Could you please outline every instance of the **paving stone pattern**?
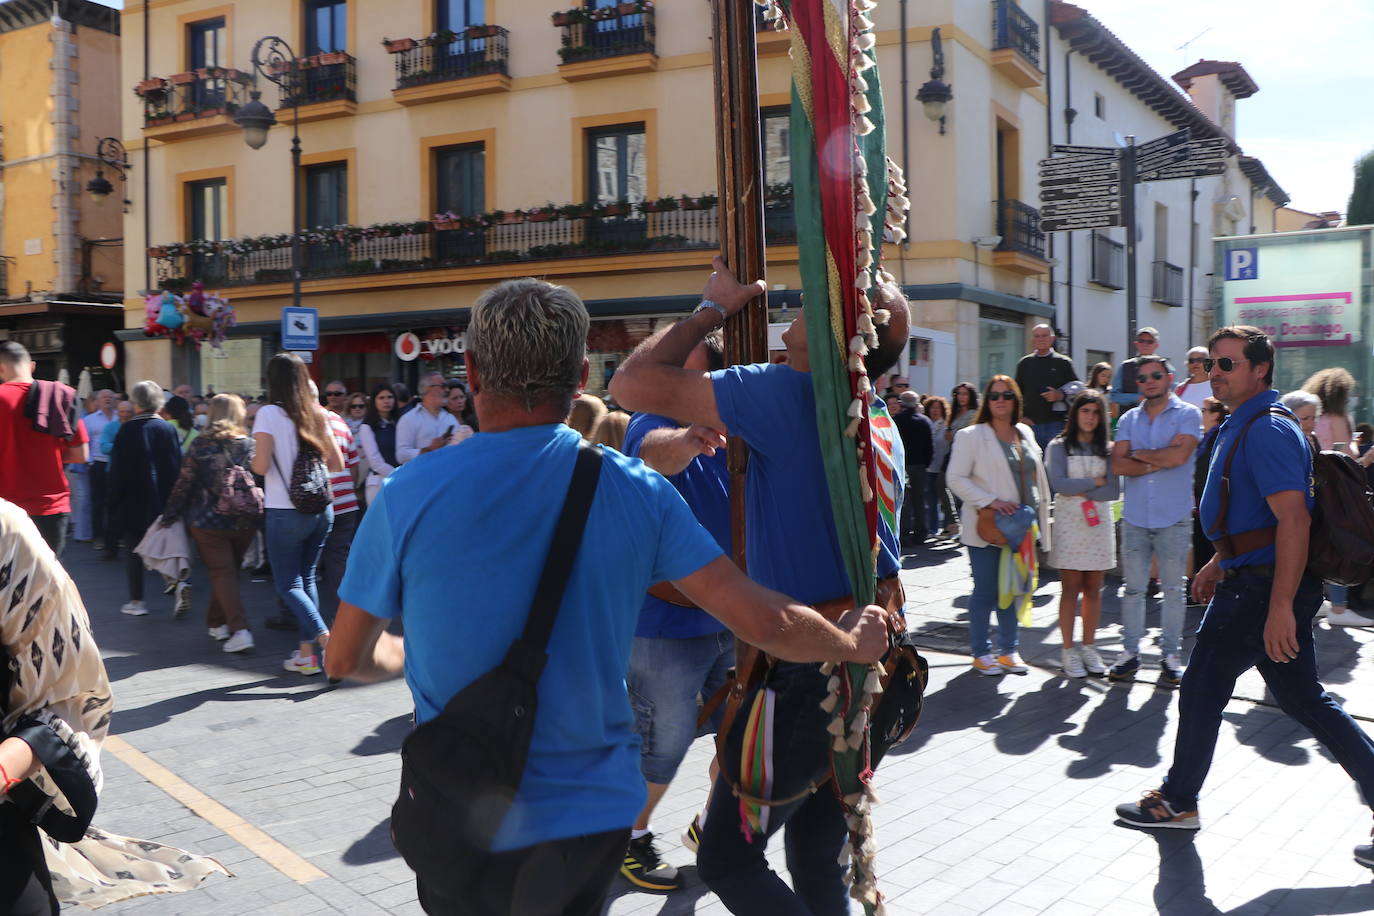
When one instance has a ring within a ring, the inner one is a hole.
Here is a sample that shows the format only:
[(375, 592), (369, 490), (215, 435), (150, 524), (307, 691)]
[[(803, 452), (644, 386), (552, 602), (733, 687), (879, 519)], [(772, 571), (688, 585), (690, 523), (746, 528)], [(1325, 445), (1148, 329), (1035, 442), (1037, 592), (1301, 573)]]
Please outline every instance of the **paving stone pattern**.
[[(1058, 676), (1057, 582), (1045, 582), (1035, 600), (1035, 626), (1023, 632), (1022, 651), (1033, 667), (1025, 677), (984, 678), (970, 671), (966, 652), (967, 560), (957, 547), (921, 549), (907, 559), (908, 612), (932, 663), (927, 712), (914, 737), (885, 760), (876, 780), (879, 878), (892, 914), (1179, 914), (1278, 914), (1296, 916), (1374, 911), (1371, 873), (1351, 861), (1350, 847), (1368, 835), (1371, 815), (1348, 778), (1303, 729), (1274, 709), (1256, 674), (1243, 679), (1229, 708), (1201, 809), (1203, 831), (1138, 832), (1113, 825), (1112, 808), (1157, 785), (1169, 760), (1176, 707), (1173, 692), (1154, 688), (1152, 646), (1139, 682), (1129, 687)], [(240, 656), (225, 655), (206, 635), (203, 619), (209, 584), (197, 570), (195, 608), (187, 620), (172, 620), (170, 599), (151, 592), (149, 617), (123, 616), (123, 564), (101, 562), (86, 544), (71, 544), (65, 558), (85, 598), (116, 692), (115, 734), (323, 871), (327, 877), (298, 884), (106, 752), (106, 785), (96, 824), (116, 832), (171, 843), (219, 858), (236, 877), (212, 877), (191, 893), (126, 901), (101, 912), (151, 914), (419, 913), (412, 875), (390, 845), (386, 826), (412, 705), (402, 682), (337, 688), (281, 670), (294, 636), (256, 626), (257, 650)], [(697, 879), (678, 834), (705, 801), (711, 744), (699, 738), (654, 819), (666, 860), (684, 866), (685, 889), (668, 896), (640, 893), (617, 878), (607, 914), (718, 914), (726, 911)], [(1374, 634), (1321, 626), (1317, 635), (1325, 678), (1358, 717), (1374, 716), (1374, 678), (1359, 671)], [(277, 611), (271, 587), (243, 577), (243, 590), (255, 624)], [(1108, 659), (1118, 643), (1116, 580), (1109, 579), (1102, 644)], [(769, 858), (783, 871), (780, 840)], [(1148, 621), (1157, 624), (1157, 601), (1151, 601)], [(1189, 609), (1189, 635), (1200, 611)]]

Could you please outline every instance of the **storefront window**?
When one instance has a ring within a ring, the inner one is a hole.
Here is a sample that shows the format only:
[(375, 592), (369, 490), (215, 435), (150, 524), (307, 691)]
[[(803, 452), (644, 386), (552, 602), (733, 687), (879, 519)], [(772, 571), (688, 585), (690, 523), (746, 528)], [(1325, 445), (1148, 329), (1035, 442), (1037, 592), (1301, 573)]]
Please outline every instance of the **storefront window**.
[(222, 348), (218, 350), (207, 345), (202, 346), (200, 350), (201, 390), (207, 394), (212, 390), (216, 393), (234, 393), (253, 398), (264, 393), (262, 343), (259, 339), (241, 338), (231, 338), (223, 341)]
[(370, 394), (378, 385), (392, 380), (393, 367), (392, 348), (389, 336), (383, 332), (346, 334), (327, 334), (322, 337), (320, 349), (316, 354), (316, 364), (311, 367), (313, 376), (321, 388), (330, 381), (341, 380), (350, 392), (362, 392)]
[(587, 351), (590, 368), (586, 390), (588, 394), (604, 397), (607, 393), (609, 382), (616, 369), (637, 345), (649, 337), (661, 327), (679, 319), (669, 316), (593, 320), (589, 328)]
[(985, 309), (980, 313), (979, 330), (980, 374), (980, 387), (984, 386), (991, 376), (1001, 374), (1014, 376), (1018, 360), (1025, 354), (1027, 347), (1024, 321), (1014, 319), (1012, 315), (990, 314), (990, 310)]

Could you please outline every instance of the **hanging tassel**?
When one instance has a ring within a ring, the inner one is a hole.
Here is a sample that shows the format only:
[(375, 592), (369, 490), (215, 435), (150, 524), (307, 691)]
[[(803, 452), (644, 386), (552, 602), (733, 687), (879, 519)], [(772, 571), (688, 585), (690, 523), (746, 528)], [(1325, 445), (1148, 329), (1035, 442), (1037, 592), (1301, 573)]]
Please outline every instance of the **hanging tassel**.
[(851, 85), (854, 90), (858, 92), (866, 92), (869, 86), (866, 80), (863, 76), (856, 72), (851, 77)]
[(855, 17), (854, 22), (856, 28), (861, 31), (868, 31), (872, 30), (874, 26), (873, 22), (862, 13), (858, 13)]
[(894, 244), (899, 244), (907, 238), (907, 234), (904, 229), (888, 225), (886, 228), (885, 234), (886, 240)]
[(847, 411), (848, 416), (854, 418), (861, 418), (865, 415), (864, 410), (864, 403), (860, 398), (854, 398)]
[(877, 325), (882, 326), (886, 326), (891, 321), (891, 314), (889, 310), (884, 308), (880, 308), (873, 311), (874, 320)]
[(861, 736), (866, 729), (868, 725), (869, 718), (867, 712), (861, 709), (854, 717), (850, 725), (851, 734), (857, 734)]
[(842, 736), (845, 732), (845, 726), (843, 720), (838, 717), (834, 717), (826, 728), (827, 732), (833, 736)]
[(871, 667), (865, 680), (863, 690), (867, 693), (877, 693), (881, 691), (881, 681), (878, 669), (875, 667)]
[(833, 714), (838, 702), (838, 696), (833, 693), (823, 699), (819, 705), (822, 710), (828, 714)]
[(871, 106), (867, 99), (865, 94), (861, 93), (854, 93), (852, 96), (852, 105), (854, 110), (862, 114), (865, 114), (871, 111)]
[(832, 675), (827, 682), (827, 692), (833, 694), (838, 692), (840, 685), (840, 679), (838, 675)]
[(829, 675), (833, 673), (837, 666), (836, 662), (828, 661), (820, 664), (820, 672), (824, 675)]
[(844, 867), (848, 867), (851, 859), (851, 850), (849, 844), (843, 844), (837, 858), (837, 865)]
[(873, 262), (871, 247), (864, 246), (859, 248), (856, 262), (857, 266), (861, 269), (870, 267)]
[(857, 37), (855, 43), (861, 51), (866, 52), (874, 48), (876, 41), (875, 36), (870, 32), (862, 32)]
[(879, 798), (871, 783), (866, 783), (863, 794), (871, 805), (875, 805), (881, 803)]
[(856, 335), (850, 339), (849, 346), (850, 353), (855, 353), (862, 356), (866, 354), (868, 350), (861, 336)]
[(851, 354), (848, 361), (848, 369), (852, 372), (860, 372), (864, 369), (863, 359), (856, 354)]
[(847, 425), (844, 431), (844, 436), (851, 439), (856, 437), (861, 423), (860, 419), (852, 419)]
[(832, 750), (837, 753), (842, 753), (849, 749), (845, 738), (841, 736), (838, 736), (834, 738), (832, 745)]
[(866, 189), (861, 189), (857, 196), (857, 210), (865, 216), (870, 216), (875, 213), (877, 209), (872, 199)]
[(861, 474), (859, 479), (861, 487), (862, 498), (865, 503), (873, 502), (874, 496), (866, 474)]

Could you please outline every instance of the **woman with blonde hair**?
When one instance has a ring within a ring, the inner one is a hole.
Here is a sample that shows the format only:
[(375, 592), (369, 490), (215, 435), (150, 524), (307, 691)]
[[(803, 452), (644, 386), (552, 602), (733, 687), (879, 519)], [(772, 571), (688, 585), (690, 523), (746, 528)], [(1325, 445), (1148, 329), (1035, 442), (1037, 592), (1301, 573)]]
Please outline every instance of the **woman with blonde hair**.
[(1315, 424), (1315, 434), (1322, 450), (1338, 450), (1358, 458), (1358, 450), (1354, 443), (1354, 427), (1350, 417), (1350, 399), (1355, 387), (1355, 379), (1349, 371), (1340, 367), (1331, 367), (1313, 374), (1302, 386), (1302, 390), (1316, 396), (1320, 403), (1320, 415)]
[(183, 518), (210, 576), (212, 592), (207, 612), (208, 636), (224, 642), (223, 651), (232, 653), (254, 648), (254, 641), (239, 592), (238, 574), (263, 514), (263, 496), (252, 480), (250, 468), (255, 448), (244, 427), (246, 412), (242, 399), (232, 394), (217, 394), (209, 401), (208, 426), (190, 445), (161, 520), (165, 526)]
[(333, 520), (329, 474), (345, 469), (336, 440), (329, 432), (324, 411), (310, 392), (310, 378), (304, 363), (295, 354), (279, 353), (268, 362), (266, 373), (269, 403), (256, 414), (253, 434), (255, 446), (251, 469), (265, 478), (266, 531), (265, 538), (276, 591), (299, 623), (299, 648), (282, 664), (286, 670), (306, 675), (320, 674), (321, 669), (314, 648), (327, 646), (329, 631), (321, 616), (316, 581), (318, 561)]
[[(1019, 655), (1018, 598), (1022, 604), (1028, 595), (1013, 585), (1006, 596), (1001, 594), (1002, 564), (1010, 559), (1005, 554), (1023, 547), (1025, 535), (1015, 544), (1000, 530), (988, 526), (1000, 516), (1026, 516), (1026, 507), (1038, 522), (1041, 544), (1047, 551), (1051, 546), (1048, 510), (1051, 494), (1040, 451), (1029, 429), (1022, 425), (1022, 393), (1012, 377), (998, 374), (989, 380), (974, 423), (956, 434), (946, 476), (947, 485), (961, 501), (961, 540), (968, 548), (974, 588), (969, 603), (969, 627), (974, 669), (984, 675), (1025, 674), (1028, 670)], [(989, 619), (996, 608), (1000, 652), (994, 657), (991, 650)], [(979, 526), (979, 515), (985, 509), (985, 525)], [(990, 542), (984, 535), (1002, 539), (1000, 543)], [(1035, 562), (1033, 548), (1028, 561)]]

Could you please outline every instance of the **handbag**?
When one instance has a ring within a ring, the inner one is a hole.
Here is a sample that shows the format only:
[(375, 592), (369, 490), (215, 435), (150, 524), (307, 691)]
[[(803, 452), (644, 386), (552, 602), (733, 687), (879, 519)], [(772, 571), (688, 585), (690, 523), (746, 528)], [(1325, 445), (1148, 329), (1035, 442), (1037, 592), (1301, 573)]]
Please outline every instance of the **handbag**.
[[(977, 509), (976, 534), (990, 546), (1008, 546), (1008, 541), (998, 527), (996, 521), (998, 512), (989, 506)], [(1019, 463), (1021, 472), (1023, 491), (1028, 489), (1025, 454), (1024, 450), (1026, 445), (1024, 436), (1018, 428), (1018, 437), (1023, 449), (1023, 453)]]
[(401, 786), (390, 817), (393, 844), (419, 879), (443, 897), (463, 900), (491, 850), (491, 844), (515, 798), (524, 770), (533, 733), (538, 699), (538, 681), (547, 659), (546, 649), (583, 534), (599, 478), (602, 456), (600, 449), (583, 443), (579, 448), (573, 474), (522, 634), (513, 643), (501, 663), (457, 693), (437, 717), (417, 727), (402, 743)]
[(257, 485), (250, 472), (240, 464), (233, 461), (227, 446), (224, 451), (229, 463), (224, 470), (214, 510), (217, 514), (232, 517), (256, 517), (264, 512), (265, 500), (263, 490)]

